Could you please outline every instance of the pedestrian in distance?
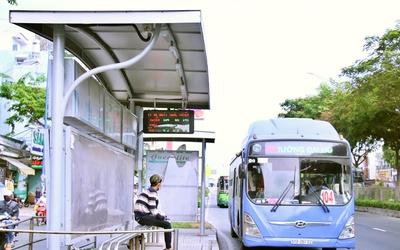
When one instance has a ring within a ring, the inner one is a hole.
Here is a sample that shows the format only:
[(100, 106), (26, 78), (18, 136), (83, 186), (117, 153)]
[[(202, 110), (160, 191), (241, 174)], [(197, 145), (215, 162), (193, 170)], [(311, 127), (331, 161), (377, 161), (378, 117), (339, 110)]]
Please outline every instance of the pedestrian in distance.
[(42, 197), (42, 193), (38, 187), (37, 186), (35, 194), (35, 198), (34, 203), (36, 204), (41, 197)]
[(46, 204), (46, 191), (44, 191), (42, 196), (36, 201), (35, 205), (39, 205), (41, 201), (42, 202)]
[[(150, 225), (160, 227), (166, 229), (171, 229), (172, 227), (170, 222), (165, 213), (158, 209), (159, 200), (157, 191), (160, 190), (162, 183), (162, 178), (157, 174), (155, 174), (150, 177), (150, 181), (151, 187), (146, 190), (139, 195), (135, 203), (134, 208), (135, 220), (141, 225)], [(171, 243), (171, 232), (165, 232), (164, 237), (166, 246), (166, 250), (172, 250)]]

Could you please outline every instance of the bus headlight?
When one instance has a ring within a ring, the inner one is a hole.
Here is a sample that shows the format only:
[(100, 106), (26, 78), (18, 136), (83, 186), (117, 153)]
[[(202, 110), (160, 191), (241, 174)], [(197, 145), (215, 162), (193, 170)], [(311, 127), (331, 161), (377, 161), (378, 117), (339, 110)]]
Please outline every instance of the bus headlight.
[(343, 239), (354, 238), (355, 236), (355, 230), (354, 215), (353, 214), (348, 220), (339, 237), (339, 239)]
[(250, 236), (262, 238), (262, 235), (259, 229), (255, 223), (254, 222), (251, 216), (246, 213), (244, 213), (244, 222), (243, 231), (245, 235), (249, 235)]

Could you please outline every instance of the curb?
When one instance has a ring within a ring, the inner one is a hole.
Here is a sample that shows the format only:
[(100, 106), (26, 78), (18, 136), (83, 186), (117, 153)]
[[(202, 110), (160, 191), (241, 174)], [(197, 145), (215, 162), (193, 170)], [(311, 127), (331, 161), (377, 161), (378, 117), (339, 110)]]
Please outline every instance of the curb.
[(382, 215), (391, 217), (400, 218), (400, 211), (385, 209), (378, 208), (372, 207), (356, 206), (355, 209), (356, 211), (361, 212), (366, 212), (374, 214)]
[(217, 240), (210, 240), (208, 243), (207, 249), (210, 250), (219, 250), (219, 246), (217, 242)]
[(218, 235), (217, 230), (211, 223), (207, 222), (210, 226), (211, 224), (211, 229), (214, 233), (215, 240), (210, 240), (208, 243), (209, 246), (206, 248), (209, 250), (219, 250)]

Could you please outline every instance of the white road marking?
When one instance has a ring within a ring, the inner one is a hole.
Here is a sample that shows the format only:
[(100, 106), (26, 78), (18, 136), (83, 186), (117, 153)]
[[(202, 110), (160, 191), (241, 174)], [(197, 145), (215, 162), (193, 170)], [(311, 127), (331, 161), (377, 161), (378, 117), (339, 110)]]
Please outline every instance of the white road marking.
[(383, 232), (387, 232), (387, 230), (376, 228), (372, 228), (372, 229)]

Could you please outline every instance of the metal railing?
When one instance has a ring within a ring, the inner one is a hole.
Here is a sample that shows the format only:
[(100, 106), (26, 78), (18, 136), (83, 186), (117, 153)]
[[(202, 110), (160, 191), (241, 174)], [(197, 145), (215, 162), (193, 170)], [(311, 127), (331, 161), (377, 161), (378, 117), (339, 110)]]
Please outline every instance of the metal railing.
[(363, 187), (354, 187), (355, 200), (356, 199), (371, 199), (385, 201), (395, 201), (399, 202), (400, 200), (400, 188), (389, 187), (373, 186), (367, 186)]
[[(47, 235), (51, 234), (68, 235), (120, 235), (124, 236), (120, 240), (119, 245), (125, 240), (131, 239), (134, 234), (134, 237), (142, 236), (147, 233), (147, 239), (146, 243), (158, 243), (158, 233), (170, 232), (173, 233), (173, 249), (178, 250), (179, 230), (175, 228), (171, 229), (163, 229), (157, 228), (157, 229), (133, 230), (104, 231), (58, 231), (36, 230), (34, 229), (35, 223), (36, 218), (44, 218), (39, 216), (33, 216), (33, 217), (2, 226), (0, 226), (0, 232), (15, 232), (19, 234), (28, 234), (28, 242), (25, 242), (19, 245), (15, 245), (11, 248), (14, 250), (22, 248), (28, 246), (28, 250), (33, 250), (33, 245), (46, 240), (46, 238), (34, 240), (34, 234), (43, 234)], [(29, 220), (29, 229), (27, 230), (17, 229), (6, 229), (5, 227), (16, 225), (17, 226), (23, 223), (27, 223)], [(70, 250), (77, 249), (74, 245), (70, 245), (69, 248)], [(96, 247), (97, 243), (96, 241), (92, 243)], [(131, 237), (128, 237), (129, 234)]]

